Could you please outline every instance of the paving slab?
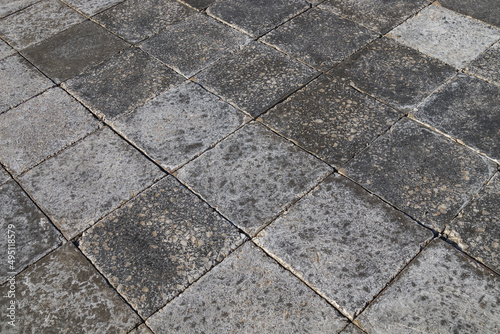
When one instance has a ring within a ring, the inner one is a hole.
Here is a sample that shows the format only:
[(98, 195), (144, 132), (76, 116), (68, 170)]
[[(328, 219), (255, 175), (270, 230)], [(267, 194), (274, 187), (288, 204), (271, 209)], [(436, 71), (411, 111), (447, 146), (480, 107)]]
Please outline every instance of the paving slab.
[(441, 240), (437, 240), (428, 246), (382, 294), (378, 299), (367, 308), (355, 321), (370, 333), (452, 333), (496, 333), (500, 327), (500, 319), (498, 315), (500, 311), (500, 277), (471, 259), (448, 244)]
[(488, 23), (498, 27), (500, 27), (500, 7), (497, 0), (477, 0), (473, 1), (465, 0), (439, 0), (439, 4), (450, 9), (463, 14)]
[(99, 123), (84, 107), (65, 92), (59, 88), (53, 88), (0, 115), (0, 143), (0, 160), (15, 176), (29, 169), (43, 160), (61, 150), (68, 145), (82, 138), (88, 134), (98, 129)]
[(402, 119), (388, 132), (379, 138), (367, 149), (348, 163), (344, 171), (349, 177), (410, 215), (425, 225), (441, 232), (446, 225), (457, 215), (460, 210), (481, 188), (493, 175), (497, 166), (491, 161), (460, 145), (445, 138), (434, 132), (407, 119)]
[(180, 1), (195, 9), (202, 10), (206, 8), (210, 5), (217, 1), (218, 0), (178, 0)]
[(137, 328), (128, 333), (130, 334), (154, 334), (145, 324), (141, 325)]
[(164, 175), (157, 167), (110, 130), (106, 128), (89, 136), (78, 143), (32, 169), (20, 177), (20, 181), (27, 191), (60, 229), (69, 240), (84, 230), (98, 219), (105, 215)]
[(341, 166), (397, 121), (402, 116), (393, 109), (354, 89), (341, 83), (337, 79), (323, 75), (272, 109), (261, 118), (263, 122), (282, 135), (295, 142), (300, 146), (313, 153), (331, 165)]
[(4, 41), (0, 39), (0, 60), (12, 55), (16, 53), (16, 51), (12, 48)]
[(201, 153), (248, 121), (248, 117), (230, 105), (222, 101), (217, 97), (203, 89), (195, 83), (188, 82), (163, 93), (131, 113), (112, 121), (112, 127), (142, 150), (149, 156), (167, 170), (171, 171), (176, 169)]
[(64, 0), (67, 4), (76, 9), (89, 16), (92, 16), (119, 3), (123, 2), (125, 0)]
[(340, 334), (365, 334), (365, 332), (360, 329), (356, 326), (352, 324), (348, 325)]
[(473, 74), (481, 77), (493, 83), (500, 85), (500, 42), (497, 42), (489, 48), (480, 56), (470, 64), (466, 70)]
[(309, 190), (333, 170), (325, 164), (311, 156), (259, 124), (252, 124), (244, 127), (213, 148), (180, 169), (177, 175), (181, 180), (204, 198), (232, 222), (253, 236), (263, 226), (270, 221), (283, 209), (299, 196)]
[(41, 0), (0, 0), (0, 18), (15, 12), (23, 9)]
[(0, 185), (4, 184), (5, 183), (11, 179), (11, 178), (10, 174), (6, 171), (5, 170), (4, 168), (0, 167)]
[(337, 333), (345, 326), (346, 321), (337, 311), (291, 274), (282, 268), (255, 246), (248, 242), (237, 250), (228, 258), (164, 308), (146, 321), (155, 333), (213, 333), (217, 332), (232, 333), (238, 332), (245, 333)]
[(255, 117), (261, 114), (276, 103), (283, 99), (309, 81), (317, 74), (315, 70), (270, 47), (257, 42), (249, 44), (241, 51), (228, 56), (221, 59), (195, 76), (195, 80), (227, 101)]

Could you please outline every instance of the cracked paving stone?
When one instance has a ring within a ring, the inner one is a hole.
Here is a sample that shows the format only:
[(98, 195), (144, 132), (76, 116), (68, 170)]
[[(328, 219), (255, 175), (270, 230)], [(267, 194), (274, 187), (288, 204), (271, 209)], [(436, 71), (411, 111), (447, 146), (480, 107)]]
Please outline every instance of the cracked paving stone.
[(439, 89), (422, 104), (415, 113), (415, 117), (422, 121), (435, 127), (441, 131), (459, 139), (465, 143), (479, 150), (494, 159), (500, 160), (500, 87), (465, 74), (459, 74), (455, 79)]
[(316, 75), (317, 71), (293, 59), (270, 47), (257, 42), (248, 45), (241, 51), (221, 59), (197, 75), (195, 80), (227, 101), (254, 117), (260, 115), (270, 107), (304, 85)]
[(440, 240), (436, 240), (428, 246), (376, 300), (357, 318), (355, 322), (370, 333), (374, 334), (379, 333), (389, 334), (410, 333), (497, 333), (500, 326), (500, 280), (499, 276), (479, 264), (445, 242)]
[(192, 82), (187, 82), (179, 86), (163, 93), (131, 113), (117, 119), (112, 122), (114, 128), (167, 170), (174, 170), (209, 148), (218, 141), (242, 125), (248, 118), (242, 113)]
[(155, 333), (214, 333), (219, 332), (232, 333), (337, 333), (348, 323), (336, 310), (295, 277), (267, 256), (259, 249), (248, 242), (237, 250), (229, 257), (165, 307), (150, 318), (146, 322)]
[(217, 0), (178, 0), (180, 1), (183, 3), (184, 3), (191, 7), (199, 10), (203, 10), (216, 1)]
[(117, 290), (142, 317), (147, 318), (172, 299), (228, 255), (234, 249), (243, 242), (245, 237), (239, 233), (237, 229), (172, 177), (168, 176), (84, 233), (81, 242), (80, 248)]
[(337, 166), (342, 165), (365, 147), (380, 134), (396, 122), (400, 116), (396, 111), (368, 96), (340, 83), (334, 78), (323, 75), (272, 109), (262, 117), (262, 121), (273, 129), (319, 157), (328, 163)]
[(500, 42), (497, 42), (471, 63), (467, 69), (467, 71), (475, 75), (479, 76), (496, 84), (500, 86)]
[(422, 227), (402, 213), (397, 211), (345, 178), (337, 174), (329, 177), (312, 192), (306, 196), (269, 226), (259, 233), (255, 242), (302, 279), (351, 318), (358, 314), (419, 251), (424, 244), (432, 238), (433, 234)]
[(427, 96), (448, 78), (455, 74), (455, 70), (450, 66), (408, 47), (399, 44), (387, 38), (383, 38), (375, 41), (340, 64), (330, 71), (329, 74), (339, 77), (353, 85), (360, 90), (381, 99), (397, 108), (405, 110), (414, 108), (421, 100)]
[(110, 59), (104, 63), (88, 70), (82, 74), (63, 83), (64, 87), (74, 95), (100, 117), (110, 119), (133, 110), (164, 91), (182, 82), (184, 78), (165, 66), (160, 62), (139, 49), (134, 48), (126, 50)]
[[(15, 298), (17, 327), (10, 326), (6, 319), (0, 323), (0, 332), (17, 334), (21, 328), (23, 333), (56, 333), (66, 334), (87, 332), (88, 333), (121, 333), (130, 331), (140, 320), (130, 307), (125, 303), (88, 261), (71, 243), (67, 243), (42, 259), (15, 278), (16, 292)], [(10, 283), (0, 287), (0, 304), (7, 306), (11, 300), (7, 297), (7, 292), (10, 287)]]
[(387, 133), (379, 138), (366, 150), (347, 164), (344, 173), (374, 193), (380, 196), (425, 225), (440, 231), (457, 215), (460, 210), (470, 199), (470, 194), (477, 193), (486, 181), (492, 177), (496, 168), (494, 163), (470, 150), (449, 140), (434, 132), (407, 119), (402, 119)]
[(131, 334), (154, 334), (147, 326), (143, 324), (144, 325), (142, 325), (135, 329), (128, 333)]
[(14, 49), (10, 47), (7, 43), (0, 39), (0, 60), (12, 55), (16, 53)]
[(0, 185), (1, 185), (5, 183), (11, 179), (11, 178), (8, 172), (3, 169), (5, 168), (0, 167)]
[(0, 18), (8, 15), (15, 12), (23, 9), (35, 3), (41, 1), (39, 0), (0, 0)]
[(89, 16), (92, 16), (119, 3), (125, 0), (63, 0), (72, 7), (80, 11)]
[(472, 1), (466, 0), (439, 0), (439, 4), (450, 9), (463, 14), (488, 23), (496, 26), (500, 27), (500, 8), (498, 0), (476, 0)]
[(253, 236), (263, 226), (269, 222), (287, 206), (314, 186), (318, 182), (332, 172), (331, 168), (259, 124), (252, 124), (244, 127), (220, 143), (213, 149), (206, 152), (198, 158), (181, 168), (178, 173), (178, 178), (197, 192), (231, 221)]
[(89, 136), (78, 143), (32, 169), (20, 177), (20, 181), (27, 191), (62, 231), (67, 238), (71, 239), (97, 220), (123, 203), (164, 175), (162, 171), (109, 129), (105, 128)]

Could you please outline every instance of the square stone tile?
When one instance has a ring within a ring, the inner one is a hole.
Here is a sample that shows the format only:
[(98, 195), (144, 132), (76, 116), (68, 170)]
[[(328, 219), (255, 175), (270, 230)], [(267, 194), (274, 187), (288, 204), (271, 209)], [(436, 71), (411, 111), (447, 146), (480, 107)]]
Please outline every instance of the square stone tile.
[(485, 79), (498, 85), (500, 85), (500, 42), (497, 42), (488, 49), (468, 66), (467, 71), (473, 74), (481, 77)]
[(200, 10), (204, 9), (216, 1), (217, 0), (178, 0), (180, 1), (183, 3), (184, 3), (193, 8)]
[(162, 94), (131, 113), (117, 119), (111, 123), (114, 128), (166, 169), (171, 171), (176, 169), (204, 151), (242, 125), (248, 118), (242, 113), (230, 105), (223, 102), (217, 97), (191, 82), (187, 82)]
[(237, 250), (228, 258), (161, 310), (146, 321), (156, 334), (171, 333), (192, 333), (194, 327), (198, 333), (337, 333), (348, 323), (336, 310), (295, 277), (281, 267), (249, 242)]
[(89, 16), (92, 16), (119, 3), (125, 0), (63, 0), (72, 7), (80, 11)]
[(169, 66), (185, 76), (189, 78), (207, 66), (213, 63), (220, 58), (243, 46), (251, 41), (249, 37), (203, 14), (194, 15), (179, 23), (168, 27), (162, 32), (141, 44), (141, 47), (146, 51), (162, 61)]
[(24, 332), (39, 333), (80, 333), (84, 331), (88, 333), (122, 333), (130, 330), (141, 320), (108, 284), (89, 262), (71, 243), (67, 243), (44, 258), (15, 278), (15, 298), (8, 298), (7, 292), (10, 288), (10, 283), (0, 287), (0, 303), (6, 307), (15, 299), (16, 322), (14, 327), (8, 324), (7, 320), (0, 322), (0, 332), (8, 334), (20, 333), (19, 328)]
[(164, 175), (157, 167), (110, 130), (106, 128), (93, 134), (54, 157), (37, 166), (20, 177), (20, 181), (28, 192), (61, 230), (68, 239), (72, 238), (84, 230), (98, 219), (105, 215)]
[(233, 223), (252, 235), (270, 221), (299, 196), (312, 188), (323, 178), (332, 172), (331, 168), (272, 132), (261, 125), (252, 123), (241, 129), (198, 158), (181, 168), (177, 175), (181, 180), (204, 198), (213, 206)]
[(392, 208), (351, 181), (338, 175), (329, 177), (316, 189), (306, 196), (269, 226), (259, 233), (255, 242), (311, 286), (351, 318), (358, 314), (419, 251), (424, 244), (433, 237), (432, 233), (422, 227), (402, 213)]
[(175, 178), (168, 176), (84, 233), (81, 241), (80, 248), (125, 299), (146, 319), (224, 258), (235, 248), (243, 242), (244, 238), (233, 225), (216, 213), (205, 203), (179, 183)]
[(328, 11), (314, 8), (292, 19), (263, 37), (263, 41), (274, 46), (280, 50), (312, 66), (321, 70), (327, 70), (379, 35), (358, 25), (350, 21), (343, 19)]
[(345, 163), (398, 120), (401, 116), (394, 110), (372, 98), (340, 83), (334, 78), (323, 75), (272, 109), (262, 117), (262, 121), (273, 129), (319, 157), (330, 164), (339, 166)]
[(0, 18), (10, 14), (17, 11), (21, 10), (41, 0), (0, 0)]
[(409, 46), (438, 59), (457, 68), (462, 68), (474, 59), (493, 43), (500, 39), (500, 29), (490, 26), (447, 9), (436, 5), (432, 5), (425, 8), (416, 15), (391, 31), (388, 35), (403, 44)]
[(255, 117), (266, 111), (271, 106), (283, 99), (309, 81), (317, 74), (315, 70), (297, 61), (270, 47), (257, 42), (248, 45), (241, 51), (221, 59), (195, 76), (196, 81), (234, 105)]
[(134, 48), (126, 50), (110, 59), (104, 63), (90, 69), (80, 75), (65, 82), (63, 86), (97, 115), (109, 119), (133, 110), (158, 94), (181, 82), (185, 79), (158, 61), (139, 49)]
[(439, 0), (439, 4), (455, 11), (499, 27), (500, 27), (500, 8), (499, 4), (497, 0), (477, 0), (473, 1), (465, 0)]
[(144, 324), (143, 324), (138, 327), (130, 332), (128, 333), (131, 334), (155, 334)]
[(46, 158), (61, 150), (66, 146), (82, 138), (89, 133), (96, 130), (99, 125), (98, 121), (79, 103), (59, 88), (53, 88), (38, 96), (33, 98), (13, 109), (0, 115), (0, 154), (0, 161), (14, 174), (19, 174), (29, 169)]
[(455, 74), (455, 70), (450, 66), (408, 47), (401, 45), (390, 39), (382, 38), (375, 41), (334, 68), (329, 74), (337, 76), (350, 83), (360, 90), (376, 97), (396, 107), (407, 111), (413, 109), (421, 100), (427, 96), (448, 78)]
[(12, 55), (16, 53), (16, 51), (7, 44), (7, 43), (0, 39), (0, 60)]
[(22, 54), (32, 63), (54, 81), (59, 83), (77, 75), (89, 68), (109, 58), (114, 54), (128, 47), (127, 43), (110, 33), (98, 25), (90, 21), (84, 21), (84, 22), (73, 26), (66, 30), (22, 51)]
[(344, 173), (374, 193), (378, 195), (427, 226), (440, 231), (457, 215), (460, 210), (494, 173), (497, 168), (494, 163), (470, 150), (453, 142), (434, 132), (407, 119), (403, 119), (384, 135), (380, 137), (366, 150), (348, 163)]
[(0, 167), (0, 185), (4, 184), (5, 183), (11, 179), (11, 178), (10, 174), (6, 171), (5, 170), (4, 168)]
[(500, 327), (500, 306), (499, 302), (500, 290), (500, 277), (491, 271), (479, 265), (474, 261), (451, 246), (440, 240), (436, 240), (427, 247), (418, 257), (356, 320), (359, 325), (370, 333), (376, 333), (399, 334), (403, 332), (408, 333), (496, 333)]
[(500, 87), (466, 74), (459, 74), (456, 78), (442, 87), (424, 102), (415, 113), (416, 118), (446, 133), (483, 152), (493, 159), (500, 160)]

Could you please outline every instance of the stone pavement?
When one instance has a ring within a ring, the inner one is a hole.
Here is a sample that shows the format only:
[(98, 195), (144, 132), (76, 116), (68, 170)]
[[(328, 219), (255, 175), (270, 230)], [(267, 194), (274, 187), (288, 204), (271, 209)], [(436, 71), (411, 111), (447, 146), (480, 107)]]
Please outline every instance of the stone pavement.
[(500, 333), (500, 1), (494, 0), (257, 0), (0, 0), (0, 285), (0, 333), (384, 333)]

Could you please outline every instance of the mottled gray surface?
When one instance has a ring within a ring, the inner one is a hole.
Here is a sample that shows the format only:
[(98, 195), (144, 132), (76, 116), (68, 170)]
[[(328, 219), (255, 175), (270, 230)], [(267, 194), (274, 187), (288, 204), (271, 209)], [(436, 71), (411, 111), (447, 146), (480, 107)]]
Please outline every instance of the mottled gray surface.
[(3, 17), (14, 12), (22, 9), (25, 8), (30, 5), (39, 1), (41, 0), (0, 0), (0, 17)]
[(22, 184), (49, 216), (68, 238), (72, 238), (100, 218), (151, 184), (163, 175), (159, 169), (110, 130), (106, 128), (91, 135), (75, 145), (32, 169), (20, 178)]
[(216, 1), (217, 0), (178, 0), (196, 9), (201, 10), (207, 7)]
[(11, 179), (10, 175), (3, 169), (5, 168), (0, 167), (0, 185), (1, 185)]
[(94, 15), (103, 10), (113, 6), (124, 1), (122, 0), (63, 0), (72, 7), (80, 11), (89, 16)]
[(291, 274), (283, 269), (256, 247), (249, 242), (237, 250), (228, 258), (164, 308), (149, 319), (147, 323), (156, 334), (171, 333), (333, 333), (337, 333), (347, 323), (337, 311)]
[(153, 334), (153, 332), (144, 324), (143, 324), (138, 327), (130, 332), (128, 333), (131, 334)]
[(251, 124), (238, 131), (212, 149), (179, 170), (178, 177), (196, 192), (197, 192), (231, 221), (248, 233), (253, 235), (296, 198), (310, 189), (325, 176), (332, 171), (330, 167), (309, 155), (260, 125), (256, 124)]
[(500, 6), (497, 0), (473, 0), (475, 1), (467, 0), (439, 0), (439, 4), (443, 6), (466, 15), (499, 27), (500, 27)]
[(41, 161), (98, 128), (98, 123), (92, 115), (84, 107), (65, 92), (59, 88), (53, 88), (9, 111), (0, 115), (0, 161), (11, 171), (16, 175), (30, 168)]
[(6, 42), (0, 39), (0, 60), (14, 54), (15, 52), (15, 50), (9, 46)]
[(485, 79), (498, 85), (500, 85), (500, 42), (497, 42), (471, 63), (467, 69), (471, 74), (477, 75)]
[(427, 247), (423, 252), (383, 293), (366, 311), (362, 313), (355, 321), (371, 334), (430, 333), (498, 333), (500, 326), (500, 277), (493, 273), (443, 241), (437, 240)]
[(340, 334), (365, 334), (365, 332), (364, 332), (356, 326), (352, 324), (348, 325)]

